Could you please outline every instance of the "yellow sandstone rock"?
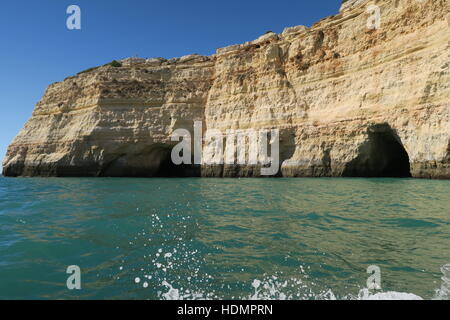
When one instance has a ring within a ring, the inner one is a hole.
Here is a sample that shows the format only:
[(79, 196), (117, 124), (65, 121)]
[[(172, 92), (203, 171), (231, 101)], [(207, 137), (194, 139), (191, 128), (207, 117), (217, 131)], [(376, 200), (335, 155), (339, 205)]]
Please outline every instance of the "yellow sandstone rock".
[[(203, 121), (203, 129), (217, 129), (225, 133), (227, 129), (267, 129), (276, 128), (280, 130), (281, 173), (285, 176), (365, 176), (394, 175), (450, 179), (450, 33), (449, 22), (450, 0), (419, 1), (405, 0), (354, 1), (345, 2), (339, 14), (322, 20), (310, 28), (301, 26), (286, 29), (282, 34), (267, 33), (255, 41), (220, 49), (211, 57), (191, 55), (175, 59), (127, 59), (121, 67), (105, 66), (84, 72), (49, 86), (30, 119), (9, 147), (3, 166), (5, 176), (149, 176), (165, 175), (254, 176), (258, 170), (233, 166), (210, 168), (175, 168), (170, 163), (171, 133), (178, 128), (192, 129), (193, 121)], [(367, 5), (379, 5), (381, 23), (379, 29), (369, 29)]]

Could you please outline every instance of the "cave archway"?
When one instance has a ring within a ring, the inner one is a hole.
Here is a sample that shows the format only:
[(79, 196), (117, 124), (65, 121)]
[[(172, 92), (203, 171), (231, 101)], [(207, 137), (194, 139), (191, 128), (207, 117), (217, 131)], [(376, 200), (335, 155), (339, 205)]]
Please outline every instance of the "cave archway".
[(101, 171), (98, 175), (104, 177), (194, 177), (199, 176), (199, 166), (193, 165), (175, 165), (172, 161), (171, 156), (172, 146), (163, 144), (156, 144), (149, 147), (138, 150), (127, 150), (122, 153), (115, 156), (113, 160), (104, 165)]
[(347, 177), (411, 177), (410, 164), (409, 157), (399, 138), (395, 132), (388, 124), (378, 124), (368, 128), (368, 140), (360, 146), (358, 156), (353, 160), (346, 164), (342, 176)]

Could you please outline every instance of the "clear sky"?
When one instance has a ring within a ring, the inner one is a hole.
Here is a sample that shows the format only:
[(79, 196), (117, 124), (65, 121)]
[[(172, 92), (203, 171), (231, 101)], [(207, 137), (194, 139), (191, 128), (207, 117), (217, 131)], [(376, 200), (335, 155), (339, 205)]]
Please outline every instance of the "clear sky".
[[(279, 33), (287, 26), (304, 25), (309, 26), (320, 19), (338, 12), (341, 0), (300, 1), (286, 0), (269, 1), (263, 0), (194, 0), (190, 1), (174, 0), (159, 1), (147, 0), (16, 0), (0, 2), (0, 157), (2, 162), (8, 145), (30, 117), (35, 104), (39, 101), (48, 85), (91, 67), (131, 56), (171, 58), (193, 53), (211, 55), (217, 48), (253, 40), (270, 30)], [(74, 4), (81, 8), (81, 30), (67, 30), (67, 7)]]

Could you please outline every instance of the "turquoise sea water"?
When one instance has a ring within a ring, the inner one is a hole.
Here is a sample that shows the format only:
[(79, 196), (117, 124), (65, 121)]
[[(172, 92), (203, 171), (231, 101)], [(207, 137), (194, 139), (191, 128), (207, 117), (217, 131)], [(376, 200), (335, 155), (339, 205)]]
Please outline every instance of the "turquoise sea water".
[[(47, 179), (20, 179), (0, 178), (0, 299), (151, 299), (192, 298), (232, 299), (248, 298), (295, 299), (354, 299), (369, 296), (366, 289), (367, 269), (371, 264), (380, 267), (382, 292), (412, 293), (425, 299), (448, 298), (450, 279), (441, 273), (443, 266), (450, 263), (450, 182), (407, 179), (110, 179), (55, 178)], [(82, 290), (69, 291), (66, 286), (66, 267), (77, 264), (81, 269)]]

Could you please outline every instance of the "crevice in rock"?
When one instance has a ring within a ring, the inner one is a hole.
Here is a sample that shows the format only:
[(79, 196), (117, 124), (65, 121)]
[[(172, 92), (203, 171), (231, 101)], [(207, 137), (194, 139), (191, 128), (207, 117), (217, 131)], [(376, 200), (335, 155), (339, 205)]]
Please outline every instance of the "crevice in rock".
[(360, 146), (357, 157), (353, 160), (346, 164), (342, 175), (345, 177), (411, 177), (411, 173), (409, 157), (399, 138), (393, 129), (387, 124), (378, 124), (368, 128), (368, 140)]

